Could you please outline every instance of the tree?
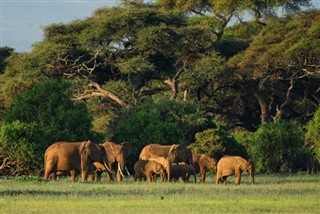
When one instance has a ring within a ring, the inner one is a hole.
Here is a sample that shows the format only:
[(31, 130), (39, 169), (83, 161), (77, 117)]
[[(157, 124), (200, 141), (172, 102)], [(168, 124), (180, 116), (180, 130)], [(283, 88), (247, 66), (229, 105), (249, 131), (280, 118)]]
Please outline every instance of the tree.
[(210, 23), (212, 31), (216, 36), (219, 41), (221, 39), (225, 29), (227, 25), (231, 22), (232, 18), (237, 17), (241, 20), (241, 16), (244, 16), (248, 12), (252, 15), (257, 22), (264, 24), (262, 21), (266, 14), (276, 14), (276, 9), (281, 7), (288, 11), (294, 11), (298, 10), (303, 6), (308, 6), (310, 1), (308, 0), (300, 0), (286, 1), (288, 0), (262, 1), (246, 0), (242, 1), (228, 0), (219, 0), (215, 1), (205, 0), (156, 0), (157, 3), (164, 8), (169, 9), (176, 9), (191, 13), (198, 16), (202, 16), (201, 20), (205, 23)]
[(11, 123), (15, 121), (19, 121), (23, 123), (34, 123), (42, 130), (46, 140), (47, 145), (56, 141), (64, 140), (67, 141), (78, 141), (92, 139), (92, 133), (90, 132), (91, 126), (91, 118), (86, 107), (83, 103), (74, 103), (71, 99), (72, 93), (71, 95), (70, 83), (66, 81), (48, 80), (49, 81), (40, 82), (36, 84), (31, 88), (24, 92), (15, 96), (13, 104), (6, 109), (4, 116), (4, 123)]
[[(235, 56), (229, 60), (229, 66), (234, 69), (234, 77), (237, 81), (237, 87), (242, 88), (241, 92), (247, 91), (247, 97), (255, 97), (257, 101), (251, 100), (253, 106), (258, 105), (260, 110), (260, 120), (262, 124), (272, 121), (276, 122), (281, 119), (299, 118), (304, 124), (308, 118), (306, 109), (313, 113), (319, 104), (319, 87), (318, 83), (319, 79), (319, 56), (320, 50), (317, 44), (319, 31), (319, 11), (310, 10), (296, 13), (279, 19), (272, 19), (268, 21), (268, 28), (263, 29), (244, 52)], [(247, 100), (243, 100), (244, 103), (249, 107)], [(257, 112), (254, 109), (249, 111)]]
[(7, 47), (0, 47), (0, 74), (3, 73), (4, 70), (7, 64), (6, 60), (12, 53), (13, 55), (14, 50), (13, 48)]

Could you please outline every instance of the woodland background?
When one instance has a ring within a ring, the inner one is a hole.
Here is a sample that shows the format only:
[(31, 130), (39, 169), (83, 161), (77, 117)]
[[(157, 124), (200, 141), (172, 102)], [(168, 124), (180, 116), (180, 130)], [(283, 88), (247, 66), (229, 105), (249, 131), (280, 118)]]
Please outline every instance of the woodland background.
[(196, 153), (206, 153), (219, 159), (223, 154), (241, 155), (254, 161), (258, 173), (287, 173), (299, 171), (315, 172), (319, 170), (320, 148), (320, 10), (310, 9), (310, 0), (237, 1), (227, 0), (160, 0), (146, 4), (141, 1), (125, 1), (118, 7), (97, 9), (90, 17), (65, 24), (57, 23), (44, 27), (44, 40), (34, 45), (32, 51), (19, 54), (9, 47), (0, 47), (0, 175), (35, 175), (43, 166), (44, 150), (55, 141), (81, 141), (89, 139), (98, 143), (108, 140), (116, 142), (128, 141), (134, 145), (134, 151), (129, 160), (129, 166), (133, 165), (143, 147), (149, 143), (170, 144), (178, 143), (189, 146)]

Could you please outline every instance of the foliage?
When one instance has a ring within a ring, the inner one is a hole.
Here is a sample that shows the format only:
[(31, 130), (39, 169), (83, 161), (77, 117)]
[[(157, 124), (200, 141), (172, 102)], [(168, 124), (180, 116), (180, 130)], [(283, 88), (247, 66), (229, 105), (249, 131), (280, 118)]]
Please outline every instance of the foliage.
[(164, 145), (177, 144), (187, 145), (193, 140), (194, 132), (206, 126), (210, 123), (207, 117), (200, 112), (194, 104), (186, 102), (172, 101), (161, 98), (153, 101), (146, 101), (134, 107), (123, 110), (119, 117), (116, 119), (114, 127), (114, 139), (119, 142), (128, 141), (134, 145), (134, 158), (137, 159), (143, 147), (148, 144), (155, 143)]
[(238, 155), (247, 158), (248, 154), (244, 147), (238, 143), (235, 139), (227, 130), (225, 126), (218, 122), (217, 122), (215, 127), (210, 129), (205, 130), (201, 132), (196, 133), (195, 138), (195, 142), (189, 146), (194, 153), (204, 153), (219, 159), (224, 155)]
[(309, 122), (307, 128), (306, 136), (305, 136), (308, 146), (313, 149), (312, 150), (315, 154), (317, 161), (320, 162), (320, 108), (319, 108), (314, 115), (314, 116)]
[[(307, 108), (314, 112), (319, 104), (319, 100), (313, 97), (319, 97), (318, 83), (319, 81), (319, 74), (317, 70), (319, 63), (320, 50), (318, 45), (319, 37), (320, 13), (316, 10), (308, 10), (285, 16), (281, 18), (272, 18), (267, 20), (267, 28), (263, 28), (253, 39), (248, 48), (229, 59), (228, 64), (234, 71), (235, 87), (240, 88), (248, 92), (246, 96), (239, 97), (247, 108), (243, 109), (241, 114), (245, 114), (249, 110), (256, 113), (256, 108), (260, 110), (259, 117), (253, 118), (253, 121), (258, 121), (264, 123), (274, 121), (281, 119), (290, 119), (294, 117), (302, 123), (306, 123), (309, 119), (302, 110)], [(247, 100), (247, 96), (252, 99)]]
[(42, 157), (46, 148), (49, 143), (43, 132), (43, 129), (33, 122), (31, 123), (25, 123), (17, 120), (10, 123), (7, 123), (1, 126), (0, 133), (0, 156), (2, 161), (7, 160), (6, 164), (10, 166), (6, 173), (11, 175), (16, 174), (28, 174), (32, 171), (38, 171), (42, 166)]
[(6, 109), (6, 113), (4, 116), (4, 121), (8, 123), (18, 120), (24, 123), (31, 123), (33, 122), (43, 129), (45, 137), (51, 142), (62, 140), (70, 141), (85, 140), (90, 139), (91, 119), (88, 113), (86, 106), (81, 103), (75, 103), (71, 100), (72, 96), (69, 83), (65, 81), (48, 80), (34, 85), (32, 88), (20, 94), (15, 97), (13, 105)]
[(304, 146), (304, 136), (303, 132), (301, 128), (297, 123), (289, 121), (279, 121), (275, 123), (270, 123), (262, 125), (254, 134), (253, 140), (251, 135), (249, 134), (245, 140), (248, 142), (246, 146), (247, 146), (249, 154), (255, 164), (257, 171), (260, 172), (276, 173), (281, 172), (289, 172), (299, 170), (306, 170), (309, 164), (310, 156)]
[(4, 70), (7, 65), (6, 59), (11, 55), (14, 53), (14, 49), (9, 47), (0, 47), (0, 74), (3, 73)]
[[(32, 165), (25, 165), (31, 169), (35, 165), (39, 168), (42, 164), (42, 160), (45, 149), (52, 143), (56, 141), (79, 141), (91, 139), (92, 140), (101, 140), (101, 136), (91, 131), (91, 118), (85, 105), (81, 103), (74, 103), (71, 99), (71, 94), (70, 83), (66, 81), (49, 80), (49, 81), (40, 82), (36, 84), (31, 88), (20, 94), (15, 97), (12, 105), (6, 109), (4, 116), (4, 130), (3, 137), (7, 146), (13, 144), (7, 148), (12, 148), (9, 153), (2, 153), (4, 150), (0, 153), (2, 157), (8, 157), (17, 164), (22, 163), (27, 161), (32, 163)], [(13, 124), (12, 129), (7, 128)], [(24, 155), (20, 154), (24, 152)]]

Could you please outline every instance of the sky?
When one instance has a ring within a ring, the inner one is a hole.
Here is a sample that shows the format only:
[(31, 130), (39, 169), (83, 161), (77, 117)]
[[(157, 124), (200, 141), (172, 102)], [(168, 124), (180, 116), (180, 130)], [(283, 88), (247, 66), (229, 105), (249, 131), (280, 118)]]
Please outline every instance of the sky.
[[(83, 19), (92, 15), (95, 10), (102, 7), (107, 7), (118, 6), (121, 2), (118, 0), (0, 0), (0, 47), (7, 46), (15, 49), (16, 52), (27, 52), (32, 50), (32, 44), (42, 41), (43, 35), (42, 27), (46, 26), (53, 23), (68, 23), (76, 19)], [(316, 8), (320, 8), (320, 0), (313, 0), (312, 3)]]
[(33, 44), (42, 40), (43, 38), (43, 34), (42, 27), (46, 26), (53, 23), (68, 23), (76, 19), (83, 19), (92, 15), (95, 10), (102, 7), (110, 7), (119, 5), (120, 1), (116, 0), (0, 0), (0, 42), (0, 46), (7, 46), (15, 49), (16, 52), (22, 52), (31, 51)]

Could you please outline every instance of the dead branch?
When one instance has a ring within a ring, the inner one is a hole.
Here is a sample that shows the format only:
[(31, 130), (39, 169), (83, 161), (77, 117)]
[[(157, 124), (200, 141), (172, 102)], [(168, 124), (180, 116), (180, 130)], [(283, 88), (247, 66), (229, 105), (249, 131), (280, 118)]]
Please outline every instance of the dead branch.
[(121, 106), (123, 106), (127, 105), (126, 102), (116, 95), (109, 91), (101, 87), (98, 83), (92, 82), (88, 85), (88, 88), (90, 88), (90, 90), (88, 89), (82, 94), (78, 96), (75, 97), (74, 100), (84, 100), (89, 99), (95, 97), (103, 97), (108, 98), (114, 101)]
[(283, 113), (283, 109), (288, 103), (291, 91), (293, 89), (294, 83), (292, 78), (290, 81), (290, 85), (288, 89), (287, 90), (286, 97), (284, 101), (280, 106), (278, 104), (276, 108), (276, 112), (275, 116), (272, 116), (272, 117), (275, 123), (276, 122), (280, 119), (281, 119), (282, 113)]
[(7, 168), (10, 168), (9, 164), (5, 163), (9, 160), (9, 158), (5, 158), (3, 162), (0, 167), (0, 170)]

